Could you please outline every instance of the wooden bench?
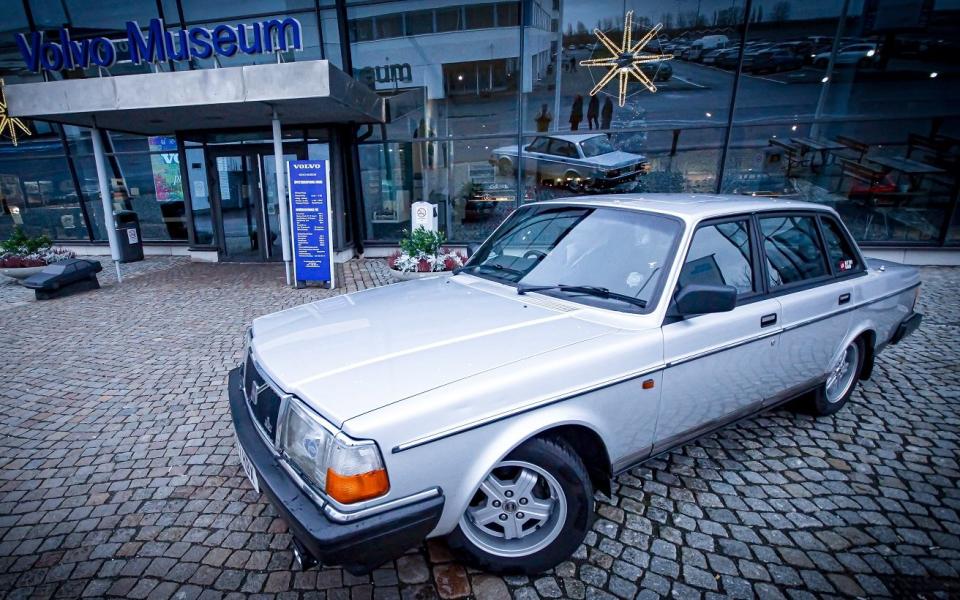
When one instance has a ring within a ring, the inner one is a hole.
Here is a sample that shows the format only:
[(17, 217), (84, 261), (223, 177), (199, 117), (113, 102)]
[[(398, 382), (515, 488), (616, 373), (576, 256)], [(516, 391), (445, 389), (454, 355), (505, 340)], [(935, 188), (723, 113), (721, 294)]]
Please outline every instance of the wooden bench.
[(852, 199), (856, 196), (861, 197), (865, 197), (875, 194), (869, 190), (878, 186), (887, 179), (887, 173), (882, 170), (878, 170), (845, 157), (840, 157), (841, 170), (841, 174), (838, 180), (837, 186), (835, 191), (840, 191), (844, 180), (848, 177), (860, 182), (867, 184), (867, 192), (861, 193), (853, 189), (849, 192), (848, 197)]
[[(856, 163), (862, 162), (869, 149), (869, 144), (854, 139), (846, 136), (838, 135), (834, 139), (837, 143), (841, 144), (845, 147), (840, 150), (832, 150), (833, 153), (837, 154), (839, 158), (849, 160), (852, 156), (856, 156)], [(844, 154), (845, 151), (850, 154)]]

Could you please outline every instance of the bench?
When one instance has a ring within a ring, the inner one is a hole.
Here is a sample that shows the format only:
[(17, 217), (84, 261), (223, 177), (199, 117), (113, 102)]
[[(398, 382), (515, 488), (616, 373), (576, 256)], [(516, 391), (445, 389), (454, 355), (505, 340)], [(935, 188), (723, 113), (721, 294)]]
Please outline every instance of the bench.
[(834, 150), (830, 150), (835, 154), (842, 159), (849, 159), (853, 156), (856, 156), (856, 163), (862, 162), (869, 149), (869, 144), (854, 139), (846, 136), (838, 135), (833, 139), (838, 143), (843, 145), (844, 149)]

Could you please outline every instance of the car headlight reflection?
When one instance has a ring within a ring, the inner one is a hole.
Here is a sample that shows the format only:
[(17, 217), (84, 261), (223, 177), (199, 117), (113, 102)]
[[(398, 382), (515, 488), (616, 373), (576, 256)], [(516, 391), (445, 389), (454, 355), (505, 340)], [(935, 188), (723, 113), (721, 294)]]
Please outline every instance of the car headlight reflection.
[(312, 412), (296, 400), (291, 400), (281, 439), (281, 449), (289, 460), (295, 465), (307, 482), (337, 501), (345, 504), (357, 502), (381, 496), (389, 490), (389, 482), (379, 450), (373, 441), (348, 439), (343, 434), (335, 435), (326, 429)]

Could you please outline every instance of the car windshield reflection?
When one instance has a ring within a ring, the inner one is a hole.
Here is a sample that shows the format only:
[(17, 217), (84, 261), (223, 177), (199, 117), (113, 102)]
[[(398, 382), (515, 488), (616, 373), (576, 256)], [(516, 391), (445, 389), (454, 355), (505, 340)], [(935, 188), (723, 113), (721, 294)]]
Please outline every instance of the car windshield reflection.
[(681, 224), (672, 218), (639, 211), (597, 207), (540, 205), (520, 209), (476, 252), (463, 270), (473, 275), (517, 286), (522, 290), (529, 290), (595, 306), (629, 312), (648, 312), (654, 308), (666, 265), (674, 251)]

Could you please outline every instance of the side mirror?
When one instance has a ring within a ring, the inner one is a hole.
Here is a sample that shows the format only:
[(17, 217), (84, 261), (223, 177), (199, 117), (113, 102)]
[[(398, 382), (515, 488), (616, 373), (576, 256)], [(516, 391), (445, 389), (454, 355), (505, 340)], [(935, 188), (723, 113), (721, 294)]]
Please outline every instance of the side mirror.
[(480, 248), (480, 244), (474, 243), (469, 243), (466, 248), (466, 256), (469, 258), (473, 256)]
[(676, 295), (675, 300), (677, 311), (683, 316), (691, 316), (695, 315), (731, 311), (736, 307), (737, 299), (737, 290), (734, 286), (722, 285), (695, 284), (691, 283), (681, 288)]

